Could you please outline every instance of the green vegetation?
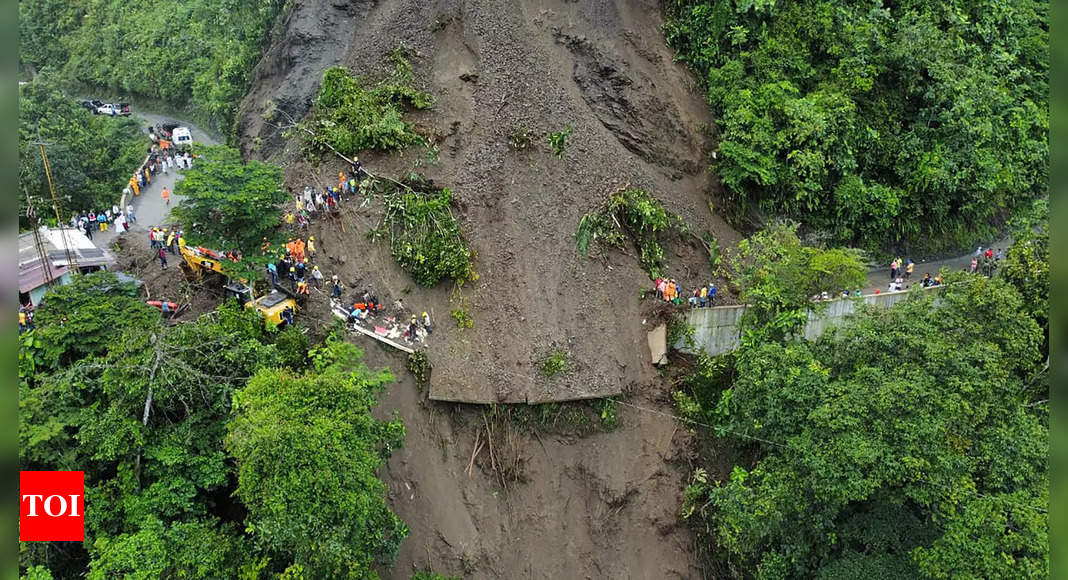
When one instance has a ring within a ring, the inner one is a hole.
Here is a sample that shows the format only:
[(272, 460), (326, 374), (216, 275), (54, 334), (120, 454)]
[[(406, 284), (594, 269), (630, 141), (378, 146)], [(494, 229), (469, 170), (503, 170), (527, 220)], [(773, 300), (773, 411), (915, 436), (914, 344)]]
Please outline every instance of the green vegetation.
[(543, 375), (547, 378), (551, 378), (556, 375), (566, 372), (570, 369), (569, 354), (566, 349), (558, 348), (554, 348), (545, 356), (540, 365), (540, 369)]
[(600, 403), (600, 417), (602, 426), (605, 431), (610, 431), (618, 427), (618, 404), (616, 400), (611, 398), (603, 398)]
[(450, 315), (456, 320), (458, 330), (468, 329), (473, 327), (473, 319), (465, 308), (451, 309)]
[(283, 368), (260, 369), (233, 398), (233, 415), (227, 426), (226, 448), (237, 461), (238, 486), (235, 493), (248, 509), (247, 527), (268, 550), (288, 554), (312, 577), (363, 577), (378, 564), (390, 564), (409, 530), (388, 508), (385, 501), (386, 486), (375, 473), (404, 439), (404, 428), (398, 419), (383, 423), (370, 416), (379, 391), (394, 378), (387, 369), (373, 373), (357, 361), (361, 353), (354, 345), (338, 340), (326, 346), (336, 357), (329, 365), (300, 375)]
[(577, 249), (583, 256), (587, 256), (590, 245), (598, 241), (608, 247), (623, 249), (629, 239), (635, 244), (639, 252), (639, 263), (652, 279), (661, 276), (665, 267), (664, 250), (661, 244), (662, 238), (669, 232), (680, 234), (687, 232), (685, 225), (679, 216), (666, 210), (659, 202), (644, 190), (631, 188), (612, 193), (598, 211), (586, 214), (580, 219), (575, 236)]
[(766, 340), (778, 340), (802, 329), (807, 319), (808, 311), (820, 305), (812, 302), (812, 297), (826, 291), (833, 297), (844, 291), (866, 286), (866, 269), (859, 253), (855, 250), (840, 248), (825, 249), (803, 246), (797, 236), (797, 225), (779, 222), (740, 242), (736, 251), (728, 251), (721, 271), (739, 291), (739, 300), (749, 306), (742, 320), (744, 339), (754, 345)]
[(471, 253), (463, 239), (460, 229), (450, 210), (451, 192), (448, 188), (435, 189), (420, 181), (405, 184), (377, 179), (375, 186), (381, 194), (385, 210), (380, 226), (367, 234), (373, 240), (388, 238), (393, 257), (421, 286), (432, 287), (445, 278), (461, 281), (478, 278), (473, 269)]
[(281, 0), (258, 2), (221, 2), (194, 0), (172, 3), (143, 0), (99, 0), (91, 2), (71, 2), (48, 0), (41, 2), (19, 2), (20, 64), (39, 70), (52, 69), (65, 80), (82, 83), (118, 94), (133, 94), (160, 100), (178, 107), (190, 106), (196, 118), (223, 132), (231, 133), (236, 127), (237, 108), (250, 83), (250, 73), (260, 58), (268, 33), (284, 4)]
[(281, 333), (266, 333), (257, 314), (229, 304), (192, 322), (169, 326), (111, 273), (87, 274), (49, 294), (37, 314), (36, 329), (19, 335), (19, 463), (22, 470), (83, 470), (86, 484), (86, 543), (22, 543), (19, 566), (36, 578), (190, 577), (201, 578), (272, 577), (302, 569), (306, 577), (377, 578), (374, 569), (390, 562), (407, 530), (385, 506), (385, 487), (375, 473), (403, 439), (404, 429), (398, 420), (378, 421), (370, 415), (376, 395), (391, 378), (388, 371), (371, 372), (359, 361), (360, 351), (334, 336), (313, 349), (313, 369), (303, 359), (295, 366), (288, 365)]
[(30, 195), (35, 212), (46, 223), (55, 223), (55, 214), (39, 148), (34, 142), (43, 140), (56, 190), (64, 211), (63, 220), (65, 224), (74, 212), (103, 210), (117, 203), (130, 177), (143, 161), (148, 142), (135, 121), (127, 118), (115, 118), (94, 115), (60, 90), (54, 78), (46, 74), (20, 87), (19, 110), (19, 190), (20, 226), (28, 226), (25, 216), (26, 192)]
[(512, 150), (517, 151), (523, 151), (529, 149), (535, 139), (533, 133), (524, 127), (520, 126), (509, 136), (509, 145)]
[(1048, 335), (1049, 323), (1049, 249), (1048, 198), (1042, 198), (1034, 203), (1030, 211), (1022, 212), (1011, 222), (1014, 241), (999, 269), (999, 275), (1016, 288), (1024, 299), (1024, 310), (1039, 323)]
[(428, 571), (423, 571), (413, 574), (410, 578), (410, 580), (461, 580), (461, 578), (457, 576), (448, 576)]
[(426, 139), (402, 118), (405, 108), (426, 109), (432, 105), (430, 94), (410, 87), (413, 81), (412, 68), (401, 50), (395, 50), (393, 56), (395, 68), (390, 78), (375, 83), (368, 79), (352, 76), (344, 67), (333, 67), (326, 70), (311, 115), (300, 123), (309, 150), (317, 155), (332, 150), (351, 157), (363, 150), (371, 149), (385, 151), (400, 150), (412, 145), (426, 144)]
[(698, 369), (675, 399), (686, 417), (715, 425), (739, 459), (731, 472), (714, 477), (705, 468), (696, 471), (686, 493), (683, 513), (706, 544), (723, 576), (747, 577), (884, 578), (1043, 578), (1048, 576), (1048, 384), (1042, 364), (1045, 359), (1042, 331), (1015, 288), (1000, 280), (958, 275), (937, 295), (919, 292), (889, 309), (863, 308), (853, 320), (813, 342), (795, 340), (746, 343), (731, 358), (699, 358)]
[(407, 359), (406, 368), (413, 374), (420, 389), (424, 388), (427, 385), (432, 367), (426, 354), (424, 351), (417, 351), (409, 354)]
[(730, 194), (739, 218), (756, 206), (772, 217), (785, 216), (829, 233), (833, 241), (880, 251), (902, 245), (934, 249), (957, 246), (993, 232), (1010, 210), (1044, 193), (1048, 185), (1048, 2), (1033, 0), (986, 0), (957, 4), (909, 1), (875, 5), (862, 1), (676, 0), (664, 30), (669, 42), (703, 82), (721, 134), (715, 171)]
[(222, 146), (198, 148), (199, 160), (175, 186), (175, 194), (187, 197), (172, 209), (172, 216), (183, 224), (186, 241), (192, 245), (200, 245), (222, 251), (237, 249), (244, 258), (236, 266), (235, 274), (248, 279), (259, 273), (261, 264), (269, 257), (262, 256), (261, 246), (265, 237), (273, 241), (274, 248), (280, 246), (278, 228), (281, 223), (281, 205), (288, 198), (282, 187), (281, 167), (257, 161), (243, 162), (238, 149)]
[(573, 133), (573, 129), (570, 125), (561, 131), (550, 133), (547, 138), (550, 147), (554, 156), (558, 158), (562, 158), (565, 152), (567, 139)]

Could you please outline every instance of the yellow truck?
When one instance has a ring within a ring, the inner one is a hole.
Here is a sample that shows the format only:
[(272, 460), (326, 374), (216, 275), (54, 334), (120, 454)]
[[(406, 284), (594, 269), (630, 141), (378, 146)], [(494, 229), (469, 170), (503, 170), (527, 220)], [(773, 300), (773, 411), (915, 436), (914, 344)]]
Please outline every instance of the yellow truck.
[[(225, 287), (227, 297), (234, 297), (247, 308), (254, 308), (267, 319), (280, 326), (285, 324), (287, 307), (294, 315), (297, 308), (295, 297), (281, 286), (258, 298), (254, 296), (252, 288), (244, 281), (233, 280), (228, 278)], [(199, 246), (188, 246), (180, 238), (179, 247), (182, 257), (194, 275), (199, 279), (205, 270), (212, 271), (224, 276), (222, 265), (223, 261), (232, 259), (220, 252)]]

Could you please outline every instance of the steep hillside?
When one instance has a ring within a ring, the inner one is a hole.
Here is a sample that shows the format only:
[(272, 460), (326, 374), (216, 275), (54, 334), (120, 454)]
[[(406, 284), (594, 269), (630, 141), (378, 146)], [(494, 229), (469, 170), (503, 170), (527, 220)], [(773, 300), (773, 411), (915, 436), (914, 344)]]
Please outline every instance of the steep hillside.
[[(437, 183), (454, 189), (459, 217), (482, 278), (462, 290), (475, 326), (460, 333), (450, 322), (450, 289), (446, 286), (404, 295), (416, 285), (393, 264), (386, 247), (369, 243), (363, 234), (378, 221), (375, 207), (364, 208), (330, 231), (317, 223), (324, 248), (351, 289), (373, 285), (382, 297), (403, 298), (412, 309), (431, 311), (438, 324), (430, 345), (432, 398), (473, 402), (531, 402), (611, 395), (652, 380), (638, 291), (650, 284), (634, 259), (615, 252), (600, 260), (582, 258), (575, 250), (573, 235), (581, 215), (597, 207), (606, 194), (628, 184), (649, 189), (697, 233), (710, 231), (722, 245), (735, 242), (737, 234), (709, 210), (718, 186), (705, 167), (707, 107), (686, 70), (673, 64), (661, 32), (662, 19), (657, 2), (437, 2), (397, 1), (340, 5), (330, 2), (300, 3), (283, 17), (284, 36), (275, 40), (255, 72), (253, 87), (242, 106), (241, 142), (247, 153), (283, 163), (291, 187), (330, 184), (343, 165), (331, 159), (314, 168), (299, 157), (299, 143), (286, 141), (260, 114), (271, 105), (297, 118), (307, 113), (325, 67), (340, 62), (359, 75), (383, 70), (387, 55), (400, 44), (410, 49), (416, 73), (436, 99), (433, 109), (413, 117), (420, 129), (438, 139), (440, 163), (419, 169)], [(689, 288), (712, 275), (703, 251), (687, 241), (669, 246), (670, 272)], [(365, 155), (360, 159), (375, 173), (399, 176), (413, 167), (422, 150), (391, 156)], [(541, 358), (554, 347), (570, 351), (574, 371), (549, 381), (536, 372)], [(545, 145), (544, 134), (574, 126), (563, 160), (552, 156)], [(509, 148), (508, 137), (522, 127), (540, 135), (532, 150), (517, 152)]]

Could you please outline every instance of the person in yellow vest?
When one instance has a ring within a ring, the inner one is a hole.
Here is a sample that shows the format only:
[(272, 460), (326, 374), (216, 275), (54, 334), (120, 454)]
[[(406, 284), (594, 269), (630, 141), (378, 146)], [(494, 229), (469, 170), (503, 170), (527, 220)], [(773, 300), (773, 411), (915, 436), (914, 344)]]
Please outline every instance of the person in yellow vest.
[(27, 315), (25, 311), (20, 309), (18, 314), (19, 334), (26, 330), (27, 326)]
[(285, 214), (284, 218), (287, 225), (292, 226), (294, 223), (295, 219), (295, 215), (291, 212)]
[(173, 251), (172, 247), (174, 242), (175, 232), (168, 230), (168, 234), (166, 240), (166, 247), (173, 255)]
[(135, 196), (139, 196), (139, 186), (137, 181), (136, 178), (131, 178), (129, 182), (129, 186), (133, 191)]
[(309, 261), (315, 259), (315, 240), (314, 236), (310, 236), (307, 245), (307, 252)]
[(144, 166), (143, 171), (146, 181), (147, 184), (151, 184), (151, 173), (146, 166), (145, 168)]

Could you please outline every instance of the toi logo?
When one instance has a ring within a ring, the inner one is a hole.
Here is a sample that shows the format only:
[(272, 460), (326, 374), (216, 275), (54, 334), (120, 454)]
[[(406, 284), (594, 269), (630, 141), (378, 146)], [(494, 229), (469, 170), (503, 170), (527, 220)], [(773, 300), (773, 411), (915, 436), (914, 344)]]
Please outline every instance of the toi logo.
[(20, 471), (20, 541), (84, 541), (84, 471)]

